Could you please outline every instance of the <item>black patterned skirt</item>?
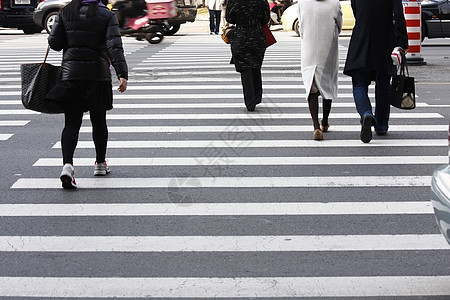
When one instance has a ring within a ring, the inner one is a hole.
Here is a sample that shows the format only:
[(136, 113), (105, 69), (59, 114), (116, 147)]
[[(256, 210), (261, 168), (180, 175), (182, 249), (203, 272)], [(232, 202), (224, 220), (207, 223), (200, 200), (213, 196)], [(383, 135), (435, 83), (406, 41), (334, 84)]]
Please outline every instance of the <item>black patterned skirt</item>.
[(111, 81), (94, 81), (72, 80), (70, 81), (63, 81), (59, 83), (47, 94), (46, 98), (55, 101), (62, 102), (65, 111), (81, 111), (85, 112), (90, 111), (103, 111), (112, 109), (113, 100), (112, 85)]

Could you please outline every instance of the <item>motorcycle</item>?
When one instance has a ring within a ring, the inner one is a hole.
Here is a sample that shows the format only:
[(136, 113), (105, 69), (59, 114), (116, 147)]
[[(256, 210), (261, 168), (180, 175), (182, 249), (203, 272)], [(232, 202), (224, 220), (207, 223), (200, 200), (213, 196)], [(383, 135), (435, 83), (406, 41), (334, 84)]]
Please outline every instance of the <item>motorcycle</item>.
[(140, 1), (134, 1), (130, 7), (130, 2), (119, 1), (112, 4), (112, 10), (115, 12), (121, 26), (120, 31), (121, 35), (135, 37), (138, 41), (146, 39), (149, 43), (154, 44), (160, 43), (164, 37), (164, 29), (170, 26), (167, 21), (170, 18), (174, 17), (176, 14), (176, 0), (145, 0), (145, 7), (140, 6)]

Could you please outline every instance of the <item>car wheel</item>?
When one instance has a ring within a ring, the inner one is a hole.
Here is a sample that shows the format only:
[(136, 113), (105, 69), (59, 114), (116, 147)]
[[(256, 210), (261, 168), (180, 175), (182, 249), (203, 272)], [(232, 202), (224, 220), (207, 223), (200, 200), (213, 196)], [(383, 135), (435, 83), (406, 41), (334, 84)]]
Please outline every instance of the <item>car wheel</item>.
[(299, 29), (299, 21), (300, 20), (296, 19), (293, 25), (293, 28), (297, 35), (300, 36)]
[(43, 29), (43, 28), (37, 25), (33, 25), (35, 26), (30, 26), (22, 28), (23, 32), (26, 34), (31, 34), (40, 33)]
[(165, 27), (164, 28), (162, 31), (164, 35), (170, 36), (175, 34), (179, 30), (181, 25), (180, 24), (176, 24), (172, 25), (169, 24), (169, 28)]
[(57, 11), (52, 11), (54, 12), (50, 12), (46, 17), (44, 23), (45, 28), (48, 34), (49, 33), (50, 33), (52, 29), (52, 27), (54, 23), (59, 12)]

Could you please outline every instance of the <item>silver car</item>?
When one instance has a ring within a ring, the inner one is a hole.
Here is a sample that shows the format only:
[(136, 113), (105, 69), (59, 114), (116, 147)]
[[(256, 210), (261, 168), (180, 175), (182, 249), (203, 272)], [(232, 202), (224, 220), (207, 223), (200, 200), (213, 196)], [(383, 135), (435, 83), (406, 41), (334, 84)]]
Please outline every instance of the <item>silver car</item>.
[[(438, 226), (440, 230), (445, 237), (448, 243), (450, 244), (450, 160), (448, 164), (442, 166), (435, 170), (432, 177), (431, 190), (432, 194), (431, 199), (435, 214)], [(449, 141), (449, 160), (450, 158), (450, 125), (449, 127), (448, 139)]]

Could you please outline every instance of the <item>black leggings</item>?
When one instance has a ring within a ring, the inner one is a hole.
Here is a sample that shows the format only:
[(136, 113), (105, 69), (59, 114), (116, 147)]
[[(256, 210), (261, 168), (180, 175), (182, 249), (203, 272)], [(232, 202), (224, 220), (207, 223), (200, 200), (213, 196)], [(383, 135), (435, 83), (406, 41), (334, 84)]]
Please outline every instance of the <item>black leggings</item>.
[[(73, 157), (75, 149), (77, 145), (79, 133), (82, 122), (83, 112), (65, 112), (65, 126), (62, 132), (61, 141), (62, 145), (63, 163), (64, 164), (68, 163), (73, 164)], [(92, 133), (92, 137), (94, 142), (96, 153), (96, 162), (101, 163), (105, 161), (106, 149), (107, 146), (108, 132), (106, 121), (106, 110), (102, 111), (90, 111), (90, 118), (93, 130)]]

